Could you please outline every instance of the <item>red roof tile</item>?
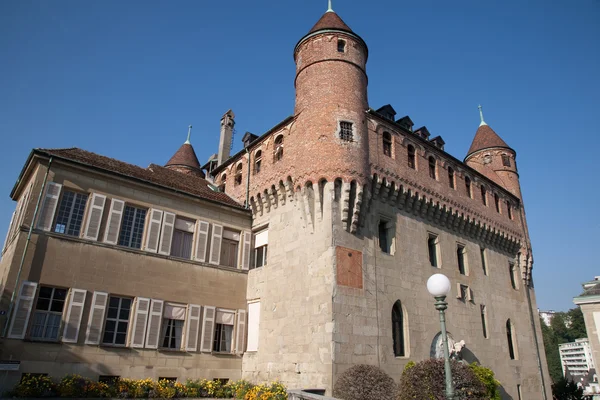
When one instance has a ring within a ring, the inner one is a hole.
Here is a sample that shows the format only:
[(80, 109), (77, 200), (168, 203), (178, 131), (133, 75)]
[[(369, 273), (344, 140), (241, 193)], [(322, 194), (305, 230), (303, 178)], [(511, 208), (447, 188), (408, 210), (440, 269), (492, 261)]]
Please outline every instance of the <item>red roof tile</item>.
[(148, 168), (144, 168), (111, 158), (77, 148), (66, 148), (64, 149), (36, 149), (35, 152), (41, 153), (107, 171), (115, 174), (140, 180), (156, 185), (182, 192), (196, 197), (217, 202), (242, 209), (242, 206), (223, 192), (218, 192), (211, 189), (207, 180), (193, 175), (184, 174), (152, 163)]
[(326, 12), (313, 27), (309, 32), (310, 33), (325, 29), (335, 29), (349, 32), (354, 33), (335, 12)]
[(487, 125), (481, 125), (478, 129), (468, 152), (467, 157), (471, 154), (477, 151), (489, 148), (495, 147), (499, 147), (510, 148), (494, 131), (493, 129)]
[(171, 158), (165, 165), (165, 167), (170, 166), (183, 166), (191, 168), (200, 170), (200, 165), (195, 152), (191, 144), (187, 143), (184, 143)]

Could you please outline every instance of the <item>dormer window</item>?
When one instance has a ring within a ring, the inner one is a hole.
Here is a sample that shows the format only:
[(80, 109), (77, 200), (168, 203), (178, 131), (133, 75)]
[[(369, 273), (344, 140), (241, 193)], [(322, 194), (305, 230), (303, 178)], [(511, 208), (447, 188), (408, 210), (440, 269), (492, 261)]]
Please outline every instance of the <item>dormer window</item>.
[(415, 154), (415, 150), (414, 146), (410, 145), (409, 144), (407, 148), (408, 154), (408, 166), (413, 169), (416, 169)]
[(385, 156), (391, 157), (392, 149), (392, 141), (391, 134), (388, 132), (384, 132), (383, 135), (383, 152)]
[(239, 163), (236, 168), (235, 178), (234, 183), (236, 186), (241, 184), (242, 182), (242, 168), (243, 168), (241, 163)]
[(338, 52), (344, 53), (345, 52), (345, 48), (346, 42), (343, 40), (339, 39), (337, 43), (337, 48)]

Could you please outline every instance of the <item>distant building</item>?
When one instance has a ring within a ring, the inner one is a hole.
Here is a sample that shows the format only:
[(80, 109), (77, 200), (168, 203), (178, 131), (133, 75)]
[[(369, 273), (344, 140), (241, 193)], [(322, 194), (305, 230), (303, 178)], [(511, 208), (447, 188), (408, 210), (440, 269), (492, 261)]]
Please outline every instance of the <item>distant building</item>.
[(564, 343), (559, 345), (559, 349), (561, 364), (563, 372), (563, 376), (567, 376), (567, 370), (572, 378), (588, 375), (589, 371), (595, 368), (590, 345), (588, 338), (583, 338), (581, 339), (576, 339), (575, 342)]
[(572, 300), (577, 305), (579, 305), (583, 314), (586, 328), (588, 334), (589, 344), (591, 348), (595, 366), (600, 358), (600, 276), (596, 276), (593, 281), (586, 282), (582, 284), (584, 290), (582, 294)]
[(539, 315), (541, 319), (542, 319), (546, 326), (550, 326), (551, 321), (555, 313), (555, 311), (551, 310), (546, 311), (542, 311), (538, 310)]

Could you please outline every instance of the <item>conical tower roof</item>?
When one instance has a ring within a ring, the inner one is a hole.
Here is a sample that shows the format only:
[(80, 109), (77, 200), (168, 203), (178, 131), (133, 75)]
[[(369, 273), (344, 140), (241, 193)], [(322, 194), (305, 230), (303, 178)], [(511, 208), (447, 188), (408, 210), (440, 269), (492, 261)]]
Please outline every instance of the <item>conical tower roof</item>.
[(472, 154), (478, 151), (490, 148), (498, 147), (510, 149), (512, 150), (500, 136), (485, 122), (483, 118), (483, 114), (481, 106), (479, 106), (480, 116), (481, 120), (480, 125), (476, 132), (475, 136), (467, 154), (466, 159)]
[(181, 166), (190, 168), (200, 170), (200, 164), (196, 155), (195, 151), (190, 143), (184, 143), (176, 152), (165, 165), (165, 167), (174, 166)]
[(350, 33), (354, 33), (351, 29), (335, 12), (331, 11), (327, 11), (317, 22), (312, 28), (309, 32), (309, 34), (322, 30), (331, 29), (346, 31)]

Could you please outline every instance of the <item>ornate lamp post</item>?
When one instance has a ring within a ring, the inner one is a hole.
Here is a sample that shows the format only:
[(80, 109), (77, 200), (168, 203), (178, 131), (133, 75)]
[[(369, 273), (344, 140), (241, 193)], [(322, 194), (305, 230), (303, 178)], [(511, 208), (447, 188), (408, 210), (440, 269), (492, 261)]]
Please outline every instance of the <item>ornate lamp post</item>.
[(439, 312), (445, 364), (446, 396), (447, 400), (454, 400), (454, 388), (452, 382), (452, 377), (450, 363), (447, 334), (445, 320), (445, 311), (447, 308), (446, 297), (450, 291), (450, 281), (444, 274), (434, 274), (427, 280), (427, 288), (430, 294), (435, 298), (436, 302), (434, 303), (435, 307)]

